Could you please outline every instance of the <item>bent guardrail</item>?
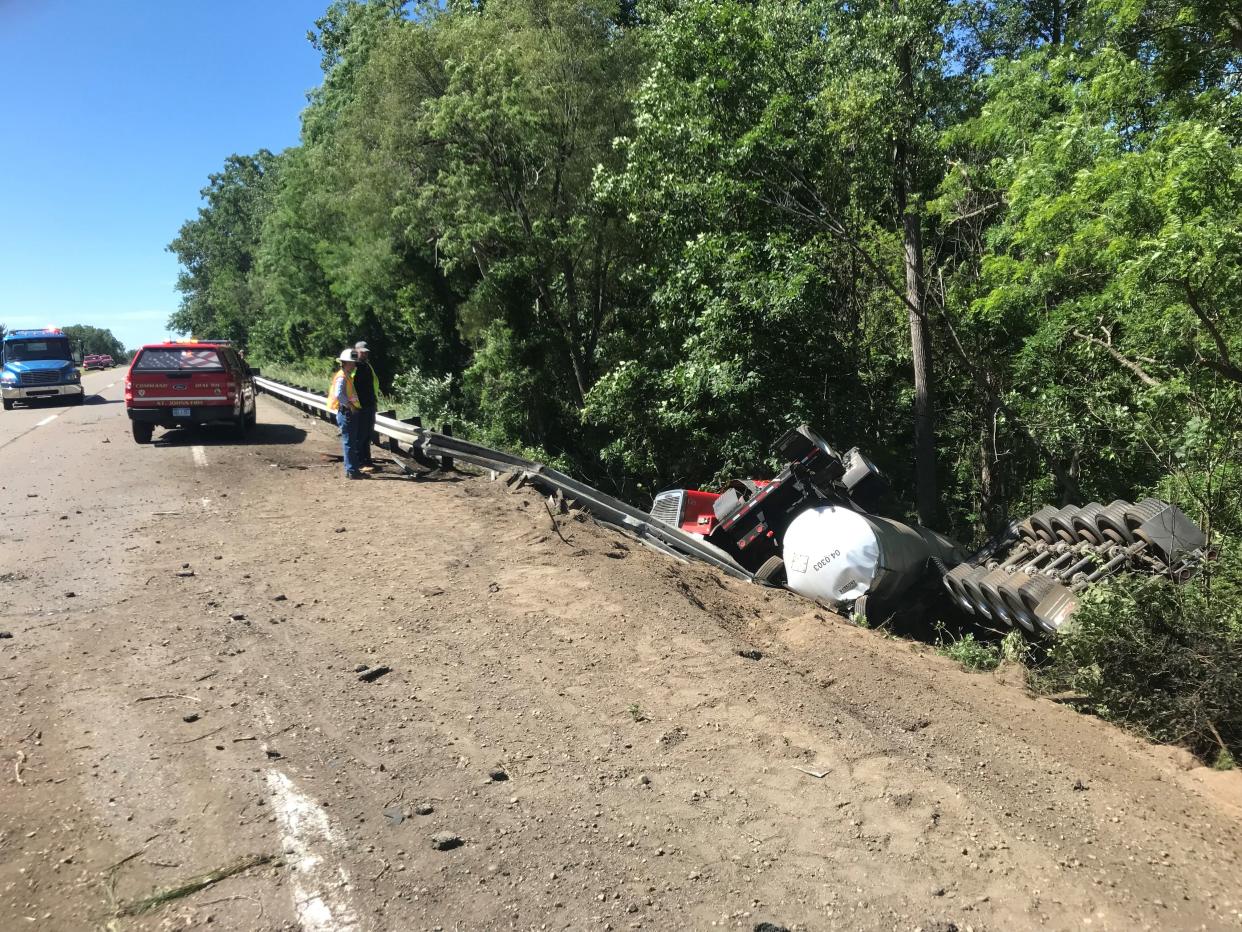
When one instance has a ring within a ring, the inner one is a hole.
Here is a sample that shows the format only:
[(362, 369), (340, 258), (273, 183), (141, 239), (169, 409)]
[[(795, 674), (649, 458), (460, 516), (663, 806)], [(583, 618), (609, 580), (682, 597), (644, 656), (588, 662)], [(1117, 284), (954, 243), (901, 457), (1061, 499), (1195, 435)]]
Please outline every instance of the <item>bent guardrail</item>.
[[(754, 576), (725, 553), (694, 536), (657, 520), (645, 512), (548, 466), (513, 454), (425, 428), (415, 419), (406, 421), (380, 414), (376, 419), (375, 430), (379, 444), (395, 454), (407, 456), (425, 465), (450, 465), (454, 459), (497, 472), (519, 472), (530, 483), (561, 492), (602, 522), (631, 534), (665, 552), (706, 563), (736, 578), (754, 581)], [(325, 420), (332, 419), (324, 396), (301, 386), (292, 386), (267, 378), (255, 377), (255, 384), (266, 394)]]

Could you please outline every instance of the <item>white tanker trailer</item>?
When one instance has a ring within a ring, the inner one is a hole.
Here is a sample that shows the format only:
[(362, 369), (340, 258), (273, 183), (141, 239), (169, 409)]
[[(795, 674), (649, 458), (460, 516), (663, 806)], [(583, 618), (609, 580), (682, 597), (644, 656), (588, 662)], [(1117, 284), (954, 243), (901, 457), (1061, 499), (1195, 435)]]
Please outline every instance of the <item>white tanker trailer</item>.
[(1079, 594), (1088, 586), (1123, 569), (1162, 573), (1182, 582), (1213, 556), (1201, 531), (1176, 507), (1154, 499), (1058, 509), (1050, 506), (1013, 525), (981, 551), (969, 556), (955, 541), (926, 528), (906, 524), (874, 513), (887, 486), (876, 467), (856, 448), (840, 455), (804, 424), (778, 440), (776, 452), (788, 465), (772, 480), (735, 480), (719, 493), (679, 488), (656, 495), (651, 517), (700, 537), (729, 555), (764, 584), (782, 586), (834, 609), (884, 616), (916, 597), (911, 590), (930, 591), (969, 614), (1032, 632), (1056, 632), (1077, 607)]

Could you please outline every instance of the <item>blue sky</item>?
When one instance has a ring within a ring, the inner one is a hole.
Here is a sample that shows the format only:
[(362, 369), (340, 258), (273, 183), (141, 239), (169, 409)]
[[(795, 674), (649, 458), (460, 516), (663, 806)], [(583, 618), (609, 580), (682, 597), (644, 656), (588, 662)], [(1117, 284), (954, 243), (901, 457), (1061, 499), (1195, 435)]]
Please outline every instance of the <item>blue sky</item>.
[(319, 83), (319, 56), (305, 36), (329, 0), (146, 0), (112, 3), (89, 0), (0, 0), (0, 254), (0, 321), (11, 327), (80, 324), (108, 327), (128, 347), (165, 336), (165, 319), (178, 303), (176, 258), (165, 250), (183, 221), (195, 215), (208, 174), (220, 168), (226, 155), (268, 148), (277, 151), (296, 143), (306, 92)]

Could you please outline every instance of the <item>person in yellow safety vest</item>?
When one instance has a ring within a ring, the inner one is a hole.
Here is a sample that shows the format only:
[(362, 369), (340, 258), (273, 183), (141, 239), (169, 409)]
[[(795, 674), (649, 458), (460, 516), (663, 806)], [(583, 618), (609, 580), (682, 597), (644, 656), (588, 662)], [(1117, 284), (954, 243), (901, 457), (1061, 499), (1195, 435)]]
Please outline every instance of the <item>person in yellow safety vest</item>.
[(358, 341), (354, 346), (357, 356), (357, 367), (355, 371), (355, 384), (361, 405), (360, 420), (358, 424), (358, 460), (363, 471), (372, 472), (378, 469), (371, 456), (371, 442), (374, 434), (380, 389), (378, 377), (369, 360), (369, 349), (366, 341)]
[(334, 412), (341, 431), (345, 475), (347, 479), (366, 479), (370, 477), (361, 471), (361, 465), (358, 459), (358, 431), (361, 418), (361, 406), (355, 386), (354, 377), (358, 354), (352, 349), (345, 349), (339, 356), (340, 368), (335, 374), (328, 394), (327, 405), (329, 411)]

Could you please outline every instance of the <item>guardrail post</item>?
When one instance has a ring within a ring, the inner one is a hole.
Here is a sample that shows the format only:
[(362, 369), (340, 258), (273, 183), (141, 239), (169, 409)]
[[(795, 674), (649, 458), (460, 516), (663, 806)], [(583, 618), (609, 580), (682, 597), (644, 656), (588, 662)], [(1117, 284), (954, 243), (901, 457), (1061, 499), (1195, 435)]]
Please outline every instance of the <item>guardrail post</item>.
[[(420, 465), (430, 469), (436, 468), (438, 464), (427, 456), (420, 448), (417, 442), (411, 444), (410, 456)], [(421, 430), (423, 426), (421, 417), (417, 416), (402, 419), (402, 422)]]
[[(450, 470), (454, 469), (454, 462), (451, 456), (444, 455), (440, 457), (441, 462), (440, 465), (443, 470)], [(445, 423), (442, 427), (440, 433), (447, 437), (452, 437), (453, 435), (451, 423)]]

